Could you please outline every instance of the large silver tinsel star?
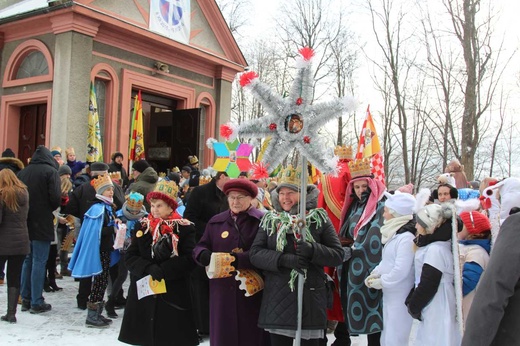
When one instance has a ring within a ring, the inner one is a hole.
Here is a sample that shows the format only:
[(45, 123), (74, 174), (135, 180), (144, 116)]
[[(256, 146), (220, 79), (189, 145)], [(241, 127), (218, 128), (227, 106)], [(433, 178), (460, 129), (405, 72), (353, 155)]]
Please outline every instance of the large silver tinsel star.
[(245, 72), (240, 77), (240, 84), (258, 100), (266, 110), (268, 115), (240, 124), (237, 129), (238, 136), (249, 138), (271, 138), (262, 158), (262, 162), (268, 166), (269, 172), (273, 171), (294, 147), (316, 167), (324, 173), (337, 173), (337, 159), (334, 155), (333, 148), (327, 146), (318, 134), (318, 130), (330, 120), (355, 109), (357, 103), (351, 97), (313, 104), (312, 99), (313, 91), (312, 78), (311, 59), (314, 53), (310, 48), (301, 48), (297, 60), (297, 73), (288, 97), (281, 97), (267, 85), (258, 80), (258, 75), (254, 72)]

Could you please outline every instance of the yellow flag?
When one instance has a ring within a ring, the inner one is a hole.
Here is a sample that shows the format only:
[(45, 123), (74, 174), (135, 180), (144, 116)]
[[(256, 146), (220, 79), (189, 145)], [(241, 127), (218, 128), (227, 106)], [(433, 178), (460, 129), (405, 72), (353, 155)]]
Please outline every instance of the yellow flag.
[(371, 114), (369, 108), (367, 108), (367, 115), (363, 125), (358, 146), (358, 151), (355, 159), (370, 158), (375, 154), (380, 152), (381, 150), (379, 141)]
[(103, 161), (103, 152), (101, 138), (101, 134), (99, 120), (96, 97), (95, 89), (93, 84), (91, 81), (90, 90), (88, 120), (87, 150), (86, 161), (91, 162)]
[(134, 110), (132, 118), (132, 122), (130, 144), (129, 159), (133, 161), (137, 161), (145, 158), (145, 153), (143, 133), (143, 117), (142, 106), (141, 91), (139, 91), (135, 98), (134, 106)]

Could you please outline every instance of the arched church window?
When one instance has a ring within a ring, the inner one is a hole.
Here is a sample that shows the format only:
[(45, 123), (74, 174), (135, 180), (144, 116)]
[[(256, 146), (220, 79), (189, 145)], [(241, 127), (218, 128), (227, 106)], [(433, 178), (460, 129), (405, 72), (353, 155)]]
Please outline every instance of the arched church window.
[(49, 72), (49, 67), (46, 59), (43, 53), (39, 51), (32, 51), (24, 58), (19, 67), (16, 73), (15, 79), (20, 79), (33, 77), (47, 75)]

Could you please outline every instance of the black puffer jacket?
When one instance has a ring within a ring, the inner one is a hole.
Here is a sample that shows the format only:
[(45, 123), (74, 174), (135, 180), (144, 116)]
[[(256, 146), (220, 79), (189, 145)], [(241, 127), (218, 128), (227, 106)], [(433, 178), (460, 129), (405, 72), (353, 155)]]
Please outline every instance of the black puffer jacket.
[[(290, 269), (279, 266), (279, 259), (283, 253), (276, 250), (276, 232), (269, 236), (270, 230), (260, 228), (250, 251), (250, 257), (251, 263), (262, 270), (265, 277), (265, 284), (258, 326), (265, 329), (280, 329), (295, 330), (297, 322), (297, 290), (291, 291), (288, 283), (290, 279)], [(327, 318), (326, 314), (327, 302), (326, 277), (323, 270), (323, 266), (337, 266), (342, 263), (343, 251), (335, 230), (327, 216), (325, 221), (318, 226), (315, 222), (307, 225), (316, 243), (311, 243), (313, 247), (313, 255), (304, 286), (303, 301), (303, 314), (302, 329), (319, 330), (326, 328)], [(308, 186), (306, 207), (308, 211), (315, 208), (317, 204), (318, 190), (314, 185)], [(295, 254), (294, 234), (287, 234), (287, 243), (282, 252)], [(275, 211), (270, 211), (265, 215), (283, 211), (278, 201), (278, 194), (273, 190), (272, 200)], [(294, 206), (290, 214), (295, 214), (298, 207)]]
[(18, 178), (28, 187), (29, 197), (29, 213), (27, 222), (29, 231), (30, 240), (49, 241), (54, 241), (54, 218), (53, 211), (60, 206), (61, 198), (61, 182), (57, 171), (58, 167), (58, 163), (53, 157), (50, 151), (45, 146), (39, 145), (32, 157), (29, 165), (18, 173)]

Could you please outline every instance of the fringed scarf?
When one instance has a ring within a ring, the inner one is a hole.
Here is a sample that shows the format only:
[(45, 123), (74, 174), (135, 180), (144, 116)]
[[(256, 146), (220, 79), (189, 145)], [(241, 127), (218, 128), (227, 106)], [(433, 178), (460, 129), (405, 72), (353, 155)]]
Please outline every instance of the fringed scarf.
[[(284, 211), (280, 212), (272, 211), (265, 214), (260, 223), (260, 227), (268, 232), (268, 236), (272, 236), (276, 233), (276, 251), (282, 252), (287, 244), (287, 234), (294, 234), (295, 238), (301, 239), (299, 214), (292, 215)], [(306, 231), (304, 240), (310, 242), (316, 242), (310, 231), (310, 225), (315, 224), (316, 228), (320, 228), (328, 219), (326, 211), (320, 207), (316, 209), (312, 209), (306, 213), (305, 222)], [(290, 279), (288, 283), (291, 291), (294, 291), (296, 278), (298, 277), (298, 272), (293, 269), (290, 274)], [(304, 279), (306, 276), (306, 270), (304, 270)]]
[[(179, 228), (179, 224), (184, 226), (192, 224), (189, 220), (183, 218), (175, 211), (165, 219), (159, 218), (155, 218), (150, 214), (146, 217), (140, 220), (142, 226), (144, 230), (144, 234), (150, 232), (152, 236), (152, 240), (151, 249), (163, 235), (167, 234), (171, 236), (172, 244), (172, 253), (174, 256), (178, 256)], [(152, 258), (153, 256), (153, 250), (152, 252)]]

